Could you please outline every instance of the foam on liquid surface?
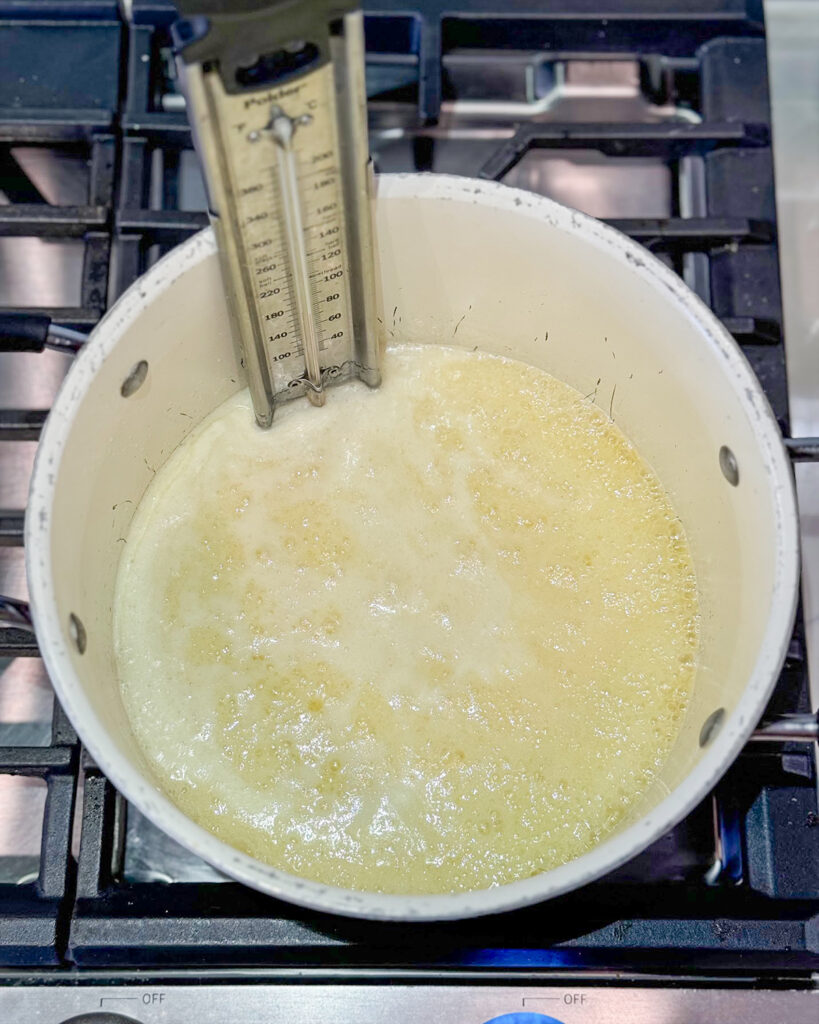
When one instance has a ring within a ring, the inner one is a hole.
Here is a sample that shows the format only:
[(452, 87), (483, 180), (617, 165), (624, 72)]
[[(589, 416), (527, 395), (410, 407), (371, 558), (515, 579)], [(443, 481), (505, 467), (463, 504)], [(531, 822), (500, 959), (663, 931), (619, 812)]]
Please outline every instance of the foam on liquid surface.
[(323, 410), (299, 401), (283, 408), (267, 433), (254, 427), (247, 391), (219, 407), (161, 468), (137, 511), (120, 564), (114, 610), (116, 652), (125, 707), (158, 783), (189, 816), (241, 850), (299, 876), (359, 890), (425, 894), (477, 889), (527, 877), (575, 858), (608, 834), (657, 773), (676, 736), (692, 684), (697, 636), (696, 582), (682, 528), (657, 479), (609, 418), (573, 389), (540, 371), (497, 357), (426, 345), (389, 350), (380, 390), (350, 384), (331, 392)]

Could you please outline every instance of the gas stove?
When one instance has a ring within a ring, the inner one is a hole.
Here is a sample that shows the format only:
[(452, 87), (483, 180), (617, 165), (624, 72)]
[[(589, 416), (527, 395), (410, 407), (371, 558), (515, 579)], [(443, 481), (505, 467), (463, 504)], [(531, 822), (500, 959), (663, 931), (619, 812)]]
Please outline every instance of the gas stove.
[[(808, 1021), (819, 1013), (819, 824), (815, 745), (805, 741), (819, 696), (807, 668), (817, 660), (819, 556), (804, 559), (804, 607), (761, 731), (779, 742), (751, 742), (712, 794), (674, 830), (613, 874), (568, 896), (519, 912), (462, 923), (402, 925), (345, 920), (288, 906), (229, 881), (170, 840), (122, 799), (88, 756), (54, 698), (34, 642), (13, 627), (0, 632), (0, 1016), (8, 1021), (259, 1021), (427, 1019), (479, 1022), (707, 1021), (728, 1019)], [(371, 149), (379, 171), (426, 170), (492, 178), (546, 195), (601, 218), (637, 239), (683, 277), (736, 337), (764, 387), (786, 438), (819, 435), (819, 375), (804, 340), (819, 316), (804, 280), (817, 270), (816, 253), (798, 235), (818, 208), (819, 144), (807, 165), (804, 139), (819, 120), (819, 3), (767, 3), (745, 0), (586, 2), (386, 0), (366, 6)], [(164, 253), (207, 223), (204, 193), (170, 53), (170, 1), (48, 0), (0, 4), (0, 308), (36, 310), (69, 330), (89, 330), (115, 298)], [(58, 352), (0, 355), (0, 592), (25, 599), (21, 526), (28, 478), (40, 427), (71, 358)], [(819, 488), (812, 465), (798, 471), (805, 551), (814, 551)], [(795, 455), (816, 456), (816, 440), (792, 445)]]

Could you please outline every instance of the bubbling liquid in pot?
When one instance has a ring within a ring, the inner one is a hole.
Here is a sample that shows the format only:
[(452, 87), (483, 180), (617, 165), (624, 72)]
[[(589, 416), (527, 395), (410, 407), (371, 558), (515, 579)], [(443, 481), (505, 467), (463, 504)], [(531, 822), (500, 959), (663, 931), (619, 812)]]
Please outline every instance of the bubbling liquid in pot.
[(692, 685), (698, 636), (696, 583), (683, 528), (654, 474), (615, 425), (592, 402), (548, 374), (500, 357), (432, 346), (388, 350), (383, 385), (376, 392), (354, 383), (332, 392), (321, 411), (300, 402), (282, 408), (271, 431), (255, 428), (247, 391), (229, 400), (200, 425), (157, 474), (136, 513), (119, 567), (114, 614), (116, 655), (125, 709), (158, 784), (190, 817), (236, 847), (294, 875), (357, 890), (424, 895), (479, 889), (535, 875), (584, 853), (609, 834), (657, 775), (677, 734)]

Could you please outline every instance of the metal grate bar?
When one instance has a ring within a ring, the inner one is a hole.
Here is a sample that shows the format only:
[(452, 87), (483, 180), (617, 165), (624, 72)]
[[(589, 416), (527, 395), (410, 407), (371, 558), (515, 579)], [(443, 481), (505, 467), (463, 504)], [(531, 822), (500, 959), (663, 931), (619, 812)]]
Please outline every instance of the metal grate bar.
[[(70, 848), (75, 798), (76, 774), (65, 774), (48, 776), (38, 880), (38, 889), (42, 897), (58, 899), (65, 893), (71, 868)], [(72, 767), (77, 754), (75, 749), (72, 753)]]
[[(18, 440), (25, 441), (37, 440), (48, 413), (43, 410), (26, 410), (0, 409), (0, 441)], [(15, 513), (3, 513), (6, 515)]]
[(752, 317), (722, 317), (722, 322), (728, 331), (741, 343), (753, 341), (758, 344), (778, 344), (781, 340), (781, 327), (776, 321)]
[[(24, 512), (2, 510), (0, 514), (0, 547), (17, 547), (22, 546), (23, 542)], [(0, 434), (0, 440), (4, 439)]]
[[(0, 313), (7, 312), (24, 312), (29, 314), (46, 316), (54, 323), (64, 327), (87, 333), (98, 322), (100, 314), (98, 310), (75, 307), (61, 307), (36, 306), (23, 308), (15, 307), (0, 307)], [(0, 410), (0, 417), (4, 411)]]
[(104, 227), (108, 220), (108, 211), (102, 206), (76, 206), (56, 207), (45, 204), (34, 203), (30, 204), (0, 205), (0, 235), (7, 237), (24, 237), (39, 236), (53, 238), (82, 238), (91, 227)]
[(98, 896), (111, 886), (117, 828), (115, 823), (119, 813), (117, 806), (119, 799), (117, 792), (97, 768), (85, 769), (82, 820), (82, 828), (77, 873), (77, 897), (81, 899)]
[(39, 649), (35, 638), (27, 631), (9, 628), (0, 630), (0, 657), (6, 658), (27, 657), (39, 657)]
[(66, 771), (72, 767), (72, 751), (70, 747), (55, 746), (51, 747), (0, 747), (0, 774), (17, 775), (29, 777), (44, 777), (48, 772), (59, 770)]
[(117, 139), (112, 135), (101, 135), (94, 137), (91, 149), (91, 158), (89, 192), (89, 199), (91, 204), (109, 207), (113, 200), (115, 178)]
[(126, 234), (150, 234), (151, 241), (162, 243), (176, 243), (208, 225), (207, 213), (171, 210), (156, 211), (155, 210), (122, 209), (117, 215), (116, 220), (117, 229)]
[(101, 233), (88, 233), (86, 240), (83, 262), (81, 293), (83, 307), (96, 312), (97, 317), (101, 316), (106, 304), (107, 294), (108, 268), (111, 244), (110, 235)]
[(763, 126), (727, 122), (693, 124), (664, 123), (656, 124), (555, 124), (528, 123), (520, 126), (512, 139), (503, 144), (481, 168), (478, 177), (498, 180), (511, 170), (529, 150), (534, 148), (565, 149), (593, 149), (611, 156), (659, 156), (670, 160), (683, 154), (702, 153), (721, 147), (756, 147), (769, 145), (769, 130)]
[(123, 129), (127, 132), (132, 132), (150, 140), (154, 144), (182, 148), (190, 148), (192, 144), (192, 138), (187, 118), (184, 112), (154, 112), (150, 111), (138, 116), (126, 113), (123, 117)]
[(27, 109), (19, 108), (13, 111), (6, 106), (0, 116), (0, 142), (23, 143), (51, 143), (90, 142), (101, 132), (110, 129), (112, 122), (112, 112), (95, 109), (83, 110)]
[(772, 226), (769, 222), (739, 218), (716, 217), (692, 217), (661, 220), (641, 219), (609, 219), (605, 222), (631, 237), (651, 250), (671, 246), (682, 248), (688, 251), (701, 251), (732, 242), (745, 243), (771, 243), (773, 235)]
[(712, 965), (727, 954), (741, 954), (756, 963), (804, 970), (813, 960), (811, 932), (797, 914), (807, 908), (794, 905), (792, 915), (778, 914), (759, 896), (727, 887), (711, 891), (692, 886), (595, 884), (543, 907), (470, 922), (467, 931), (460, 922), (423, 925), (356, 922), (291, 908), (233, 884), (175, 884), (165, 914), (152, 913), (153, 899), (168, 888), (160, 883), (119, 887), (72, 920), (70, 954), (80, 966), (128, 963), (132, 966), (178, 963), (180, 956), (190, 964), (287, 964), (292, 967), (365, 964), (389, 967), (411, 964), (414, 968), (555, 966), (585, 967), (597, 962), (593, 952), (599, 951), (606, 966), (636, 962), (643, 970), (672, 949), (675, 970), (685, 964)]
[(77, 743), (77, 735), (71, 723), (62, 708), (58, 700), (53, 701), (51, 741), (53, 745), (71, 746)]

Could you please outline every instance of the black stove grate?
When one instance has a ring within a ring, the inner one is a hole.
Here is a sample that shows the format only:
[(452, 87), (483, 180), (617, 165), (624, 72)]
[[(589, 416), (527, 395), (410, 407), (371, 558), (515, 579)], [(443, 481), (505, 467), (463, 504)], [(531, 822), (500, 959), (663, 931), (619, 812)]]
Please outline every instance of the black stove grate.
[[(106, 308), (117, 141), (114, 133), (119, 97), (119, 53), (122, 31), (116, 3), (4, 3), (0, 4), (0, 184), (7, 201), (0, 206), (0, 238), (79, 239), (83, 246), (80, 297), (75, 306), (28, 306), (28, 311), (45, 314), (64, 326), (88, 331)], [(47, 787), (38, 871), (34, 879), (18, 885), (0, 884), (0, 963), (24, 965), (58, 963), (63, 955), (76, 867), (70, 850), (79, 765), (79, 747), (75, 732), (55, 701), (48, 746), (0, 747), (0, 774), (42, 779)], [(44, 147), (86, 162), (87, 188), (82, 205), (51, 202), (30, 179), (16, 157), (17, 147)], [(0, 409), (0, 442), (36, 441), (47, 411), (10, 408)], [(36, 657), (37, 649), (27, 634), (14, 630), (0, 631), (0, 657)], [(22, 544), (23, 511), (0, 510), (0, 547), (15, 547)]]
[[(543, 906), (463, 924), (411, 926), (357, 922), (299, 910), (233, 883), (136, 881), (124, 870), (128, 807), (79, 746), (75, 734), (56, 704), (50, 745), (0, 749), (0, 774), (25, 774), (44, 779), (48, 788), (39, 874), (24, 886), (0, 885), (0, 964), (145, 967), (256, 964), (285, 966), (540, 969), (551, 968), (787, 974), (815, 969), (819, 952), (819, 835), (815, 753), (801, 744), (749, 746), (710, 797), (670, 834), (608, 878)], [(699, 0), (673, 8), (660, 0), (632, 0), (627, 4), (564, 0), (556, 11), (551, 4), (471, 0), (468, 13), (454, 14), (446, 4), (416, 0), (413, 13), (386, 0), (367, 17), (368, 83), (374, 121), (402, 120), (408, 145), (402, 169), (444, 169), (445, 128), (453, 98), (469, 93), (473, 63), (500, 53), (511, 62), (537, 54), (544, 83), (562, 61), (599, 59), (637, 62), (642, 93), (655, 104), (678, 105), (696, 115), (689, 121), (582, 123), (535, 116), (487, 148), (476, 147), (472, 174), (501, 179), (536, 149), (603, 154), (612, 160), (654, 157), (670, 169), (669, 216), (612, 221), (679, 272), (733, 332), (764, 385), (783, 430), (788, 427), (762, 6), (753, 0)], [(9, 202), (0, 206), (0, 236), (81, 237), (85, 247), (81, 302), (74, 308), (42, 310), (67, 326), (86, 327), (156, 258), (206, 223), (201, 195), (190, 193), (191, 135), (173, 83), (168, 32), (174, 9), (167, 0), (134, 0), (132, 25), (120, 23), (115, 3), (72, 1), (22, 4), (0, 0), (0, 44), (5, 52), (25, 52), (24, 72), (0, 70), (0, 184)], [(87, 204), (68, 208), (46, 203), (12, 156), (21, 144), (67, 147), (84, 154), (90, 168)], [(770, 712), (809, 710), (803, 636), (798, 623), (783, 674), (771, 701)], [(0, 409), (0, 441), (35, 439), (46, 412)], [(23, 633), (0, 632), (0, 655), (35, 657), (37, 649)], [(21, 545), (22, 511), (0, 512), (0, 544)], [(72, 849), (72, 815), (82, 782), (77, 841)], [(375, 141), (376, 158), (392, 170), (396, 159)], [(702, 186), (682, 195), (683, 172)], [(92, 67), (76, 63), (91, 45)]]

